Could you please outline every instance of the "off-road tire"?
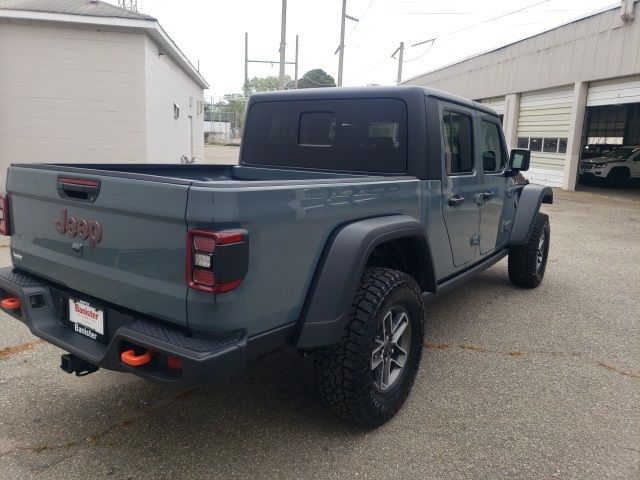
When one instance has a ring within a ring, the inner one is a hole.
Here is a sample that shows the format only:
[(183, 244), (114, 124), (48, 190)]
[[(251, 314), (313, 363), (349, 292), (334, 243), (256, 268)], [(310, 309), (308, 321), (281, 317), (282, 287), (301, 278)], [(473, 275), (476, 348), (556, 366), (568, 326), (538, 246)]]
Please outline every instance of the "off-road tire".
[(606, 179), (608, 184), (613, 187), (624, 187), (628, 185), (630, 181), (630, 172), (628, 168), (622, 167), (618, 167), (612, 169)]
[[(550, 227), (548, 215), (538, 212), (534, 220), (534, 227), (527, 245), (512, 248), (509, 254), (508, 263), (508, 269), (510, 281), (516, 286), (527, 288), (536, 288), (541, 282), (545, 273), (550, 243)], [(542, 261), (538, 262), (540, 241), (544, 234), (544, 243), (542, 251)]]
[[(405, 273), (387, 268), (373, 267), (365, 270), (351, 307), (343, 336), (339, 343), (319, 349), (315, 354), (315, 377), (322, 398), (325, 404), (340, 417), (354, 423), (370, 428), (382, 425), (398, 412), (411, 390), (421, 359), (424, 337), (424, 305), (420, 288), (414, 279)], [(377, 388), (372, 367), (375, 339), (385, 317), (394, 308), (404, 309), (409, 318), (410, 332), (410, 347), (407, 353), (405, 363), (394, 384), (390, 385), (388, 390), (382, 391)]]

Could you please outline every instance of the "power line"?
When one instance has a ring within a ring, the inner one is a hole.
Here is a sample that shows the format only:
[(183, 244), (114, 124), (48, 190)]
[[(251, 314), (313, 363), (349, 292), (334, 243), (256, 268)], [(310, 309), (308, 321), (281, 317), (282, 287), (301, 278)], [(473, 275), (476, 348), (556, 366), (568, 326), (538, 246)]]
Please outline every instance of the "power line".
[[(383, 65), (388, 61), (392, 59), (396, 59), (394, 55), (399, 52), (400, 48), (399, 46), (389, 57), (385, 57), (382, 61), (376, 64), (369, 69), (361, 73), (356, 76), (349, 79), (346, 83), (350, 83), (358, 79), (379, 68)], [(424, 41), (419, 42), (415, 44), (411, 45), (411, 47), (419, 46), (431, 41), (431, 45), (422, 53), (417, 57), (407, 60), (402, 59), (402, 63), (406, 63), (414, 61), (422, 57), (432, 48), (434, 43), (436, 39), (432, 38)]]
[[(370, 0), (369, 4), (363, 12), (363, 13), (358, 16), (357, 19), (358, 17), (360, 21), (364, 18), (369, 11), (372, 5), (374, 0)], [(359, 24), (359, 22), (356, 22), (352, 30), (355, 31), (356, 29)]]
[(426, 43), (430, 43), (429, 47), (422, 53), (416, 57), (408, 60), (403, 60), (404, 63), (412, 62), (421, 58), (432, 49), (437, 39), (442, 37), (456, 34), (476, 27), (514, 14), (542, 4), (547, 3), (552, 0), (543, 0), (538, 2), (500, 15), (461, 29), (446, 33), (428, 40), (415, 43), (410, 46), (413, 48), (422, 45)]
[(414, 47), (422, 45), (427, 43), (431, 43), (435, 42), (436, 38), (436, 37), (429, 39), (412, 44), (411, 47)]
[[(466, 15), (489, 14), (500, 13), (500, 11), (467, 11), (451, 12), (419, 11), (414, 11), (412, 12), (394, 12), (395, 15), (434, 15), (432, 16), (440, 15), (449, 16), (462, 15)], [(549, 9), (537, 10), (536, 13), (566, 12), (585, 11), (590, 11), (593, 9), (578, 8), (573, 9)]]
[[(433, 47), (436, 39), (435, 38), (427, 41), (427, 42), (431, 42), (426, 50), (414, 58), (406, 60), (403, 60), (403, 63), (407, 63), (415, 61), (421, 58), (427, 54)], [(420, 42), (420, 44), (415, 44), (411, 46), (411, 48), (424, 43), (426, 42)]]
[[(552, 0), (542, 0), (535, 3), (502, 14), (462, 28), (454, 31), (445, 33), (434, 38), (412, 44), (411, 47), (412, 48), (428, 43), (430, 43), (429, 47), (417, 57), (406, 60), (403, 59), (403, 63), (413, 62), (421, 58), (429, 52), (433, 47), (438, 38), (444, 37), (456, 34), (509, 16), (551, 1)], [(379, 68), (390, 59), (395, 59), (395, 55), (400, 49), (396, 49), (389, 58), (387, 57), (379, 63), (362, 73), (352, 78), (346, 83), (350, 83), (353, 81), (358, 79)]]
[(391, 57), (387, 57), (382, 60), (382, 61), (378, 63), (368, 70), (361, 73), (356, 76), (351, 78), (347, 81), (344, 83), (350, 83), (354, 81), (381, 67), (383, 64), (392, 59)]
[(503, 14), (469, 26), (446, 34), (444, 35), (451, 35), (477, 27), (494, 21), (534, 7), (542, 4), (547, 3), (552, 0), (543, 0), (538, 2)]

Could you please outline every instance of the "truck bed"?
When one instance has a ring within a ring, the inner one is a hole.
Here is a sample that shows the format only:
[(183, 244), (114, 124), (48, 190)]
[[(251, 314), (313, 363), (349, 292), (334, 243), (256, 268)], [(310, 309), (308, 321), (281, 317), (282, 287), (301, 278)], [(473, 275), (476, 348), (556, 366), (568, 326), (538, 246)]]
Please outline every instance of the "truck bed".
[(370, 178), (380, 179), (382, 177), (365, 174), (319, 171), (270, 167), (257, 167), (233, 165), (207, 165), (203, 164), (189, 165), (167, 164), (21, 164), (12, 164), (13, 167), (58, 171), (81, 175), (95, 175), (135, 179), (149, 181), (187, 185), (194, 183), (219, 183), (230, 182), (236, 185), (240, 182), (308, 181), (316, 182), (320, 180), (342, 181), (363, 180)]
[[(397, 213), (420, 218), (421, 192), (420, 182), (411, 176), (376, 176), (296, 169), (221, 165), (83, 165), (45, 164), (41, 165), (14, 165), (9, 168), (7, 187), (10, 198), (13, 263), (17, 269), (55, 283), (77, 297), (99, 305), (103, 303), (194, 331), (227, 332), (237, 328), (239, 321), (252, 336), (294, 323), (300, 315), (313, 274), (329, 237), (336, 228), (353, 220)], [(195, 229), (213, 230), (242, 229), (248, 233), (249, 264), (246, 277), (238, 289), (221, 295), (214, 295), (189, 288), (185, 279), (187, 233)], [(66, 195), (62, 183), (77, 180), (97, 183), (99, 192), (93, 201)], [(101, 226), (102, 235), (98, 243), (73, 232), (80, 222)], [(70, 223), (71, 230), (56, 229), (63, 219)], [(439, 205), (434, 205), (434, 215), (440, 215)]]

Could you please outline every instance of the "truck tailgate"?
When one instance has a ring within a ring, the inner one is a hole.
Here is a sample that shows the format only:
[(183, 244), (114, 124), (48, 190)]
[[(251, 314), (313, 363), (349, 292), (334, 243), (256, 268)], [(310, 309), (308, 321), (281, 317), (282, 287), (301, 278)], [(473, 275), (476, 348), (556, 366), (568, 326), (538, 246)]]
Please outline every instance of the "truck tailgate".
[[(16, 267), (90, 296), (176, 323), (186, 325), (185, 243), (186, 239), (185, 211), (189, 186), (187, 182), (177, 183), (144, 180), (125, 175), (108, 175), (69, 173), (53, 169), (13, 166), (9, 170), (7, 188), (10, 198), (12, 238), (12, 260)], [(89, 199), (96, 191), (99, 181), (99, 192), (93, 202)]]

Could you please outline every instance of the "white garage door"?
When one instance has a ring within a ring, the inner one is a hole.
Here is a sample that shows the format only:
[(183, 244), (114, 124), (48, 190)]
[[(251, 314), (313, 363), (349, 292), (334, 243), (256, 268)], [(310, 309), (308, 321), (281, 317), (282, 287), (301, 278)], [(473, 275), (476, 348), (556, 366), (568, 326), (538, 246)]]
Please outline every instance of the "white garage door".
[(640, 76), (630, 77), (622, 79), (616, 79), (597, 82), (592, 82), (589, 86), (587, 98), (587, 106), (594, 106), (611, 105), (629, 103), (636, 103), (640, 102)]
[(569, 131), (572, 101), (573, 86), (558, 88), (521, 94), (518, 127), (518, 147), (523, 148), (529, 148), (531, 152), (531, 167), (526, 176), (531, 182), (554, 186), (562, 187), (567, 141)]
[(480, 100), (479, 102), (491, 108), (499, 115), (504, 115), (505, 107), (505, 97), (494, 97)]

